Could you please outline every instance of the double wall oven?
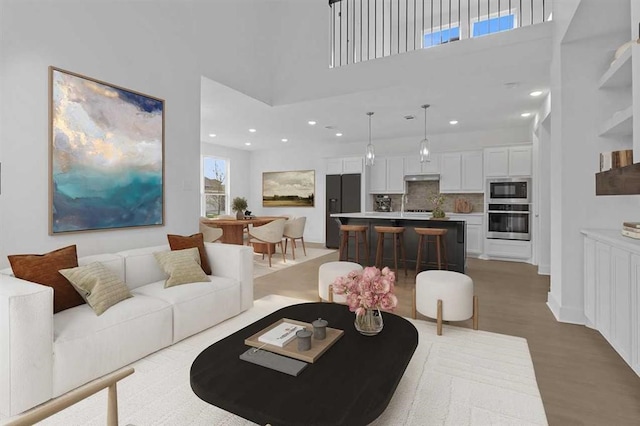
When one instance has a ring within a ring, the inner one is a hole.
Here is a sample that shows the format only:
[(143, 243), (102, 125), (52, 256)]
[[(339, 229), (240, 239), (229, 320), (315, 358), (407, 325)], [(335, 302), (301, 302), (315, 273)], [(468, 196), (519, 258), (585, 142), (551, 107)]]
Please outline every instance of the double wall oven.
[(487, 238), (497, 239), (530, 241), (531, 237), (531, 216), (530, 212), (531, 194), (531, 179), (489, 179), (487, 183), (487, 190), (486, 195), (488, 199), (487, 204)]

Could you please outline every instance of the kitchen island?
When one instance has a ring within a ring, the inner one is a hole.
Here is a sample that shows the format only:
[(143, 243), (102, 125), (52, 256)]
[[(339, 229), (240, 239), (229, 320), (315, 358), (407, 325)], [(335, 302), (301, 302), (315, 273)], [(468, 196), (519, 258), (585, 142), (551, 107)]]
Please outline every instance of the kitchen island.
[[(369, 246), (370, 259), (360, 262), (364, 266), (374, 265), (376, 252), (377, 234), (374, 229), (375, 226), (400, 226), (405, 227), (404, 238), (406, 253), (407, 268), (411, 271), (415, 271), (419, 237), (413, 229), (418, 228), (438, 228), (447, 229), (447, 233), (445, 238), (447, 251), (448, 269), (462, 273), (465, 273), (466, 243), (466, 221), (449, 219), (442, 220), (432, 219), (430, 213), (372, 212), (363, 213), (342, 213), (330, 214), (341, 224), (364, 225), (368, 226), (367, 239)], [(437, 260), (435, 244), (428, 244), (428, 251), (423, 250), (421, 270), (432, 269), (437, 269)], [(383, 258), (383, 266), (393, 267), (393, 253), (392, 240), (388, 238), (385, 242)], [(349, 246), (349, 258), (355, 258), (355, 247), (351, 239)], [(398, 267), (399, 273), (403, 266), (399, 251)]]

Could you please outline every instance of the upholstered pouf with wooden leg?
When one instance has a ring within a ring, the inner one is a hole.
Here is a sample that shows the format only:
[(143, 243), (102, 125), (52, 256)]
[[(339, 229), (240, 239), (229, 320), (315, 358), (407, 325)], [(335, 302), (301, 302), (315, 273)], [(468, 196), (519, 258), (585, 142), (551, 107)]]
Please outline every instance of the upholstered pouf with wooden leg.
[(331, 286), (337, 277), (348, 275), (351, 271), (356, 270), (360, 271), (364, 268), (357, 263), (342, 261), (335, 261), (322, 264), (319, 268), (318, 281), (318, 291), (320, 299), (331, 302), (345, 303), (347, 298), (343, 295), (334, 295), (332, 291)]
[(468, 276), (459, 272), (436, 270), (430, 270), (419, 273), (416, 277), (416, 283), (413, 295), (413, 318), (416, 318), (416, 311), (426, 316), (437, 320), (437, 334), (442, 336), (442, 321), (463, 321), (473, 317), (473, 329), (478, 330), (478, 300), (474, 293), (473, 280)]

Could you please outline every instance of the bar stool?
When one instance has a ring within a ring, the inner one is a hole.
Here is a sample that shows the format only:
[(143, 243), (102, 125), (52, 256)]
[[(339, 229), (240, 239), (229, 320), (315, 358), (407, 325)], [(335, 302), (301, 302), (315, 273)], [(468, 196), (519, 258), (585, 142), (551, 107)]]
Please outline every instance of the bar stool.
[[(360, 263), (360, 257), (359, 245), (363, 243), (365, 251), (365, 262), (368, 262), (369, 256), (369, 249), (367, 239), (367, 235), (368, 225), (340, 225), (341, 241), (339, 252), (339, 260), (349, 261), (349, 239), (354, 237), (355, 243), (355, 262)], [(362, 237), (362, 241), (359, 241), (359, 237), (360, 233)], [(344, 259), (342, 258), (344, 253)]]
[(384, 241), (386, 234), (390, 234), (393, 238), (394, 263), (394, 267), (397, 276), (398, 268), (398, 245), (400, 246), (402, 258), (404, 265), (405, 275), (407, 275), (406, 256), (403, 236), (405, 229), (404, 227), (382, 226), (375, 226), (374, 228), (377, 233), (376, 265), (378, 267), (382, 267), (384, 252)]
[[(437, 253), (437, 261), (438, 269), (442, 269), (442, 257), (444, 257), (444, 263), (445, 269), (448, 269), (447, 254), (445, 237), (448, 229), (432, 228), (415, 228), (415, 232), (419, 235), (418, 248), (416, 263), (416, 276), (420, 270), (423, 241), (425, 239), (425, 246), (427, 254), (427, 265), (428, 263), (428, 247), (429, 243), (435, 244)], [(429, 237), (435, 237), (432, 239)]]

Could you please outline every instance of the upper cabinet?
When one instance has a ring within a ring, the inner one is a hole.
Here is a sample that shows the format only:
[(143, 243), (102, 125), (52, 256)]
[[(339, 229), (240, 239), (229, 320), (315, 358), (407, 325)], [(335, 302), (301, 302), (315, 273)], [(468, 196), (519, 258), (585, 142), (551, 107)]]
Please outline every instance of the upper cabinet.
[(484, 192), (483, 155), (483, 151), (468, 151), (464, 152), (446, 153), (441, 154), (440, 161), (440, 192), (445, 193), (477, 193)]
[(532, 155), (531, 146), (516, 146), (514, 147), (508, 147), (488, 148), (484, 150), (484, 171), (486, 177), (514, 177), (531, 176), (532, 166)]
[(430, 161), (422, 163), (420, 161), (420, 156), (416, 154), (417, 155), (408, 156), (404, 157), (404, 174), (407, 175), (432, 174), (440, 173), (440, 154), (432, 153), (430, 157)]
[(383, 158), (377, 157), (373, 165), (369, 167), (370, 182), (370, 193), (380, 193), (387, 194), (404, 192), (404, 157), (395, 157)]
[(362, 173), (363, 169), (363, 157), (350, 157), (348, 158), (336, 158), (328, 159), (327, 162), (326, 175), (353, 174)]

